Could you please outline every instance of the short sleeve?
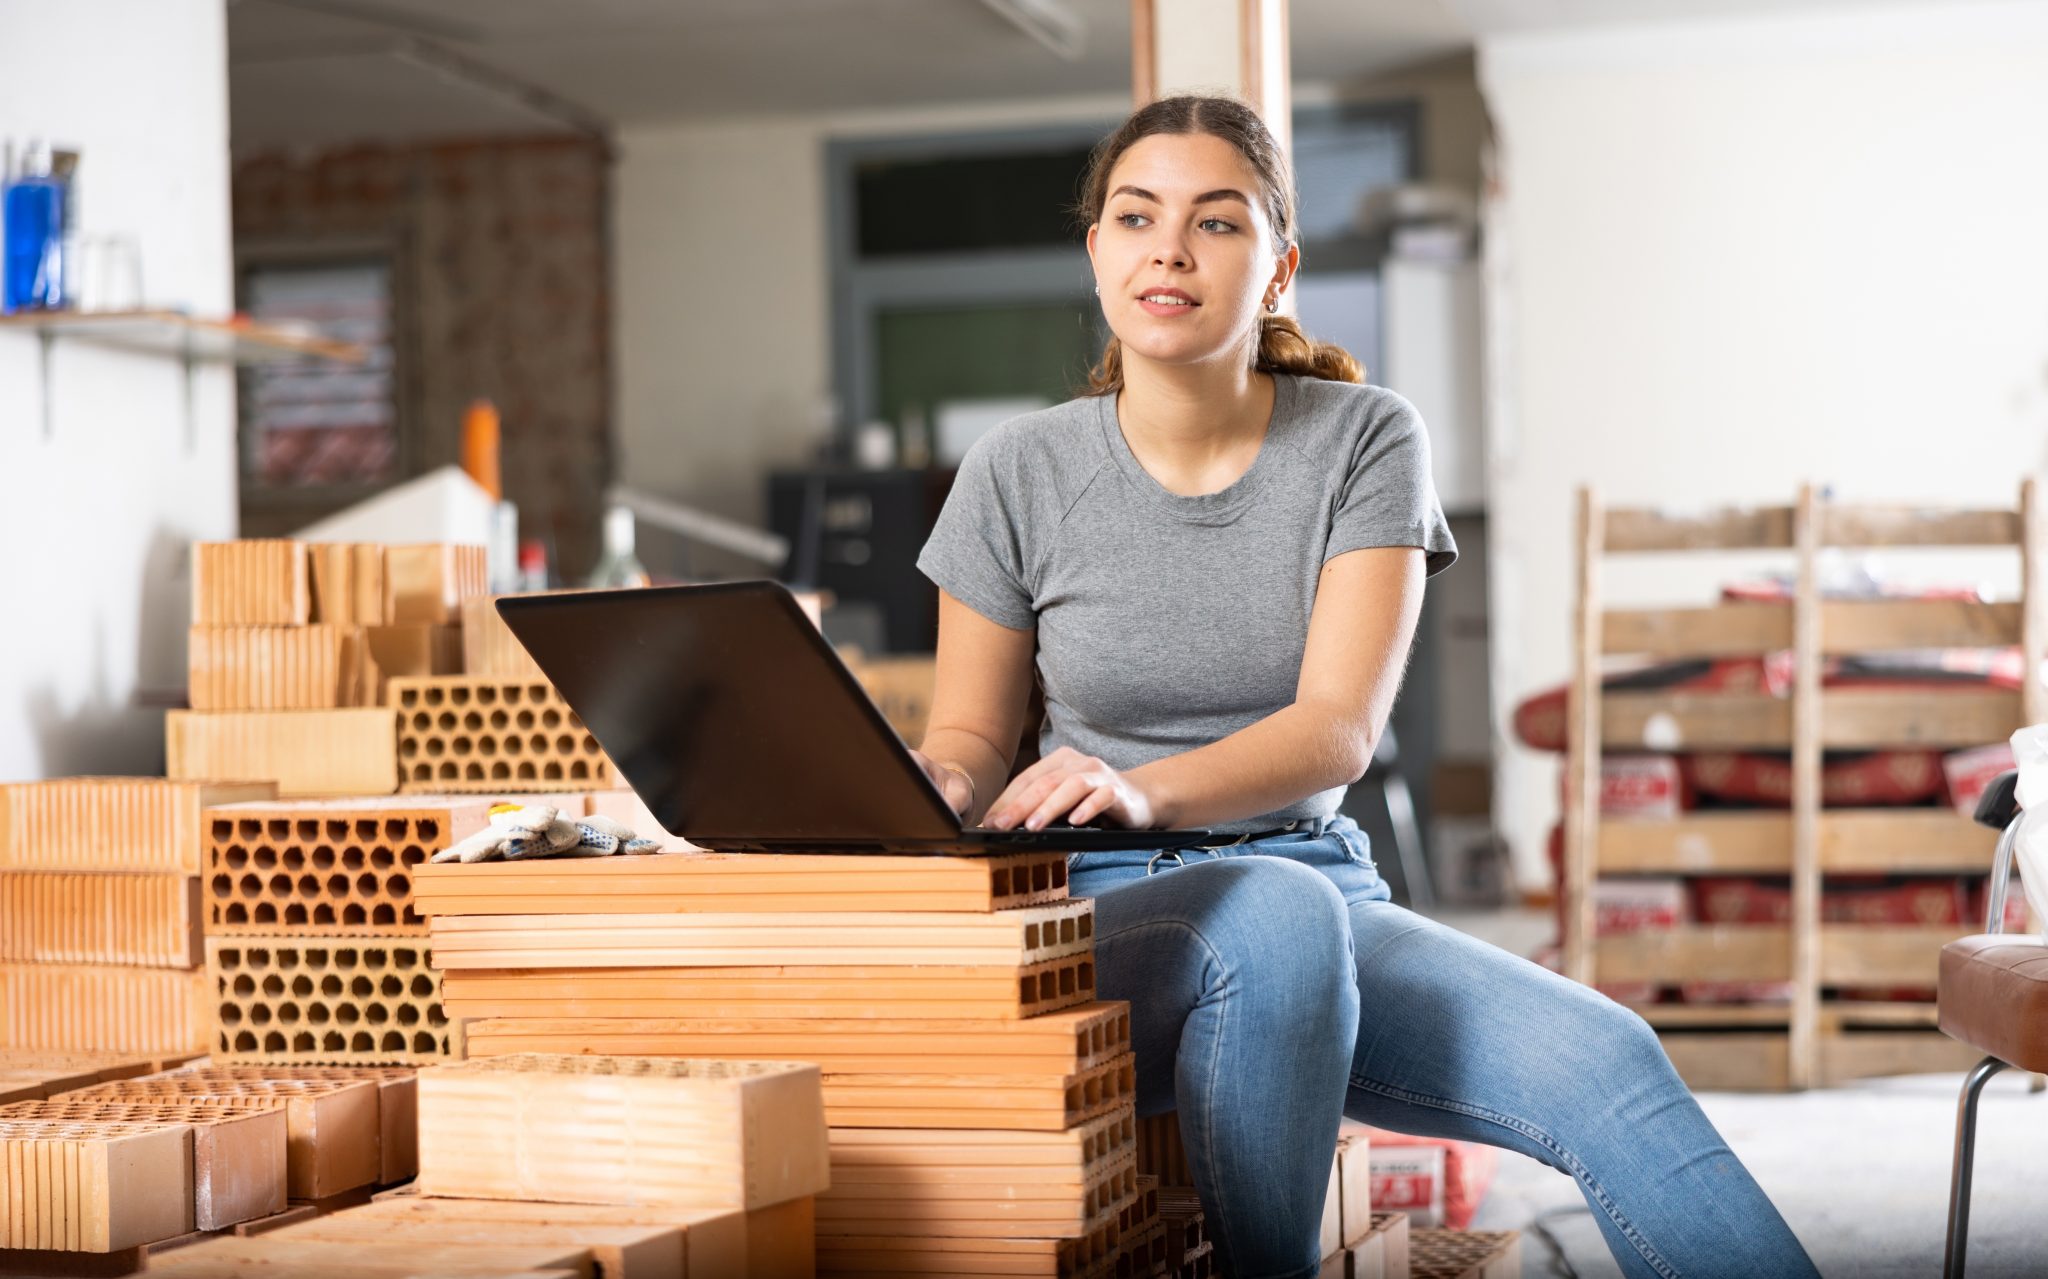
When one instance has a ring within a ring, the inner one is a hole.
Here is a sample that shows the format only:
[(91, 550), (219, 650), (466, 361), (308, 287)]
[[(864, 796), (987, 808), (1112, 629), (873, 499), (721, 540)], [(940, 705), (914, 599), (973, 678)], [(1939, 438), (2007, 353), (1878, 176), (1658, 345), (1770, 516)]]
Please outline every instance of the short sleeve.
[(1367, 419), (1354, 440), (1324, 555), (1325, 560), (1352, 550), (1371, 547), (1417, 547), (1425, 551), (1425, 576), (1432, 576), (1453, 564), (1458, 554), (1434, 486), (1428, 435), (1418, 412), (1399, 396), (1384, 392), (1367, 410)]
[(1025, 579), (1024, 535), (1019, 520), (1021, 494), (1006, 493), (997, 474), (994, 453), (1003, 433), (997, 431), (975, 442), (964, 457), (933, 530), (916, 561), (918, 569), (937, 586), (993, 622), (1012, 629), (1027, 630), (1035, 627), (1036, 615)]

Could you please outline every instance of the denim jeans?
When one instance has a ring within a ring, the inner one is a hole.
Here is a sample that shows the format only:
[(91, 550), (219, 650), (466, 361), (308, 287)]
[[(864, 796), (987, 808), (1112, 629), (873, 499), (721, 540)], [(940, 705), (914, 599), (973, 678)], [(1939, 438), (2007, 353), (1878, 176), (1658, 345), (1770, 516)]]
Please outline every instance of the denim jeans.
[(1285, 834), (1212, 851), (1087, 853), (1070, 858), (1072, 894), (1095, 898), (1099, 996), (1130, 1001), (1141, 1116), (1175, 1110), (1223, 1273), (1249, 1279), (1316, 1275), (1321, 1211), (1341, 1114), (1392, 1131), (1486, 1143), (1527, 1154), (1575, 1178), (1625, 1276), (1812, 1276), (1816, 1271), (1790, 1229), (1705, 1117), (1642, 1018), (1584, 986), (1392, 904), (1357, 824), (1342, 816)]

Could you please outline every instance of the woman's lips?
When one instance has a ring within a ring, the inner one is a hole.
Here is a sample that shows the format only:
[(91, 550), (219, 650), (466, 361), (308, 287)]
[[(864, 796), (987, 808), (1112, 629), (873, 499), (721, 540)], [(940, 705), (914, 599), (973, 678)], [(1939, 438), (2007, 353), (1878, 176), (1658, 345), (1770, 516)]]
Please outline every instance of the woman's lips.
[(1199, 304), (1190, 302), (1168, 303), (1153, 302), (1141, 296), (1138, 300), (1138, 304), (1146, 313), (1164, 317), (1188, 315), (1199, 308)]

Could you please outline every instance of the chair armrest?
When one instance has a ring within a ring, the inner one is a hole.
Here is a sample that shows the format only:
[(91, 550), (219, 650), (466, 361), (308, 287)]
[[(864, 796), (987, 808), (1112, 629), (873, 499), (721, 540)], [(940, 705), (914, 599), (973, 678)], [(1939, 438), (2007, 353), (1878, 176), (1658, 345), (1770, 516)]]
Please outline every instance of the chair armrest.
[(1974, 819), (1977, 823), (2002, 831), (2011, 824), (2019, 809), (2016, 795), (2018, 778), (2018, 770), (2008, 770), (1997, 777), (1981, 795), (1974, 813)]

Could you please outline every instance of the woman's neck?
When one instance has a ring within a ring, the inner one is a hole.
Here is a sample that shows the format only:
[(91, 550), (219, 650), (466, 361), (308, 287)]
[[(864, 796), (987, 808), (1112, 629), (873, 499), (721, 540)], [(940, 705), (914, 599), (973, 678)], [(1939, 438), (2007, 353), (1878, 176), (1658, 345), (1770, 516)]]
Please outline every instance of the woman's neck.
[(1218, 365), (1165, 366), (1126, 353), (1122, 365), (1124, 385), (1116, 403), (1116, 416), (1134, 456), (1168, 491), (1189, 496), (1220, 491), (1248, 470), (1257, 456), (1269, 424), (1275, 393), (1273, 378), (1235, 360)]

